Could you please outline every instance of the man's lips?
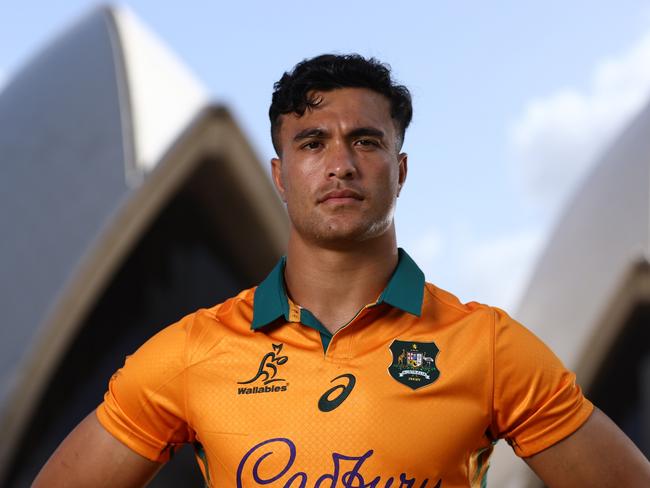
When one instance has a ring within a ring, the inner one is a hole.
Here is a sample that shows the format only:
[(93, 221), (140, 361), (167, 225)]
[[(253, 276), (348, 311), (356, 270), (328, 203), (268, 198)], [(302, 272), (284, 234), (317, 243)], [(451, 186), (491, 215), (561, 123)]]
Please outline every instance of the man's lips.
[(326, 193), (318, 199), (318, 203), (323, 203), (328, 201), (335, 202), (344, 202), (352, 200), (356, 200), (360, 201), (364, 199), (361, 194), (353, 190), (346, 189), (342, 190), (336, 190), (330, 191)]

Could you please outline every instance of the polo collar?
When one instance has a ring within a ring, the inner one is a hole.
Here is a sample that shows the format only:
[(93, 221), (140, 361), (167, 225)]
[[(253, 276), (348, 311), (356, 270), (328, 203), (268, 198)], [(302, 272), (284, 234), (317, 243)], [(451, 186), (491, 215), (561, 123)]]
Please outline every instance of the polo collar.
[[(425, 279), (424, 274), (417, 265), (403, 249), (398, 248), (398, 264), (386, 287), (375, 304), (387, 303), (392, 306), (419, 317), (421, 313)], [(284, 279), (284, 270), (287, 258), (283, 256), (264, 281), (259, 284), (254, 293), (254, 307), (251, 329), (257, 330), (273, 322), (281, 317), (288, 321), (296, 321), (290, 319), (290, 303), (286, 291)]]
[(392, 306), (419, 317), (421, 316), (422, 305), (424, 290), (425, 278), (424, 274), (418, 266), (406, 252), (402, 248), (398, 248), (398, 264), (385, 289), (380, 296), (377, 303), (387, 303)]
[(286, 262), (286, 255), (282, 257), (267, 277), (257, 287), (254, 294), (253, 321), (250, 327), (254, 330), (264, 327), (279, 318), (283, 316), (288, 320), (289, 309), (289, 305), (285, 287), (283, 274)]

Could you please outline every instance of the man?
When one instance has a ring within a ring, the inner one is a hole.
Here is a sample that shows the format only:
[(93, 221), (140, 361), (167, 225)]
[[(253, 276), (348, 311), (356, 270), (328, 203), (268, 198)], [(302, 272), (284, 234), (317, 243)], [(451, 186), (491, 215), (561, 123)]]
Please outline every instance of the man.
[(270, 111), (273, 143), (279, 157), (272, 160), (273, 181), (287, 208), (291, 224), (287, 254), (262, 284), (210, 309), (198, 311), (164, 330), (141, 347), (112, 378), (104, 403), (69, 435), (43, 469), (33, 486), (143, 486), (181, 443), (192, 443), (208, 486), (357, 487), (483, 487), (493, 442), (504, 437), (550, 487), (608, 486), (629, 487), (650, 486), (650, 464), (622, 432), (584, 398), (573, 377), (540, 341), (500, 310), (475, 303), (461, 304), (455, 297), (426, 282), (417, 265), (396, 244), (393, 212), (407, 175), (407, 154), (399, 152), (412, 115), (409, 90), (393, 83), (387, 67), (363, 57), (326, 55), (302, 62), (276, 84)]

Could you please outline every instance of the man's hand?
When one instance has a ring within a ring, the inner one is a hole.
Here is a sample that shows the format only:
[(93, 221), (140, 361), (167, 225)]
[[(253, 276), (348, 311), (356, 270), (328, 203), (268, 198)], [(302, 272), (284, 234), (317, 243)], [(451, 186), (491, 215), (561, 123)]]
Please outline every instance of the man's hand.
[(550, 488), (578, 488), (582, 487), (615, 488), (631, 488), (650, 487), (650, 463), (626, 435), (600, 410), (595, 409), (587, 421), (575, 433), (556, 444), (535, 455), (524, 459), (528, 464), (545, 483)]
[(100, 424), (93, 411), (71, 432), (52, 455), (32, 484), (32, 488), (83, 487), (110, 487), (133, 488), (145, 486), (163, 465), (149, 460), (136, 453), (109, 434)]

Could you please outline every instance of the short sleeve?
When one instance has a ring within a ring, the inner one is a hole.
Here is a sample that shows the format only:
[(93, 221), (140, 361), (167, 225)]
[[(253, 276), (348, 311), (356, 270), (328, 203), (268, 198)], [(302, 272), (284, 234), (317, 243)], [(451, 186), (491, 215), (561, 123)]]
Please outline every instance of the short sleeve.
[(549, 447), (575, 432), (587, 419), (593, 411), (593, 406), (584, 396), (576, 380), (575, 374), (568, 370), (547, 346), (531, 332), (500, 310), (495, 309), (494, 336), (494, 359), (493, 432), (497, 438), (506, 438), (520, 458), (531, 456)]
[(175, 445), (193, 441), (185, 413), (185, 385), (184, 376), (186, 368), (186, 338), (194, 317), (191, 314), (179, 322), (164, 329), (150, 339), (132, 355), (127, 357), (124, 366), (113, 375), (103, 402), (96, 410), (98, 419), (105, 429), (123, 443), (136, 452), (153, 461), (164, 462), (168, 460)]

